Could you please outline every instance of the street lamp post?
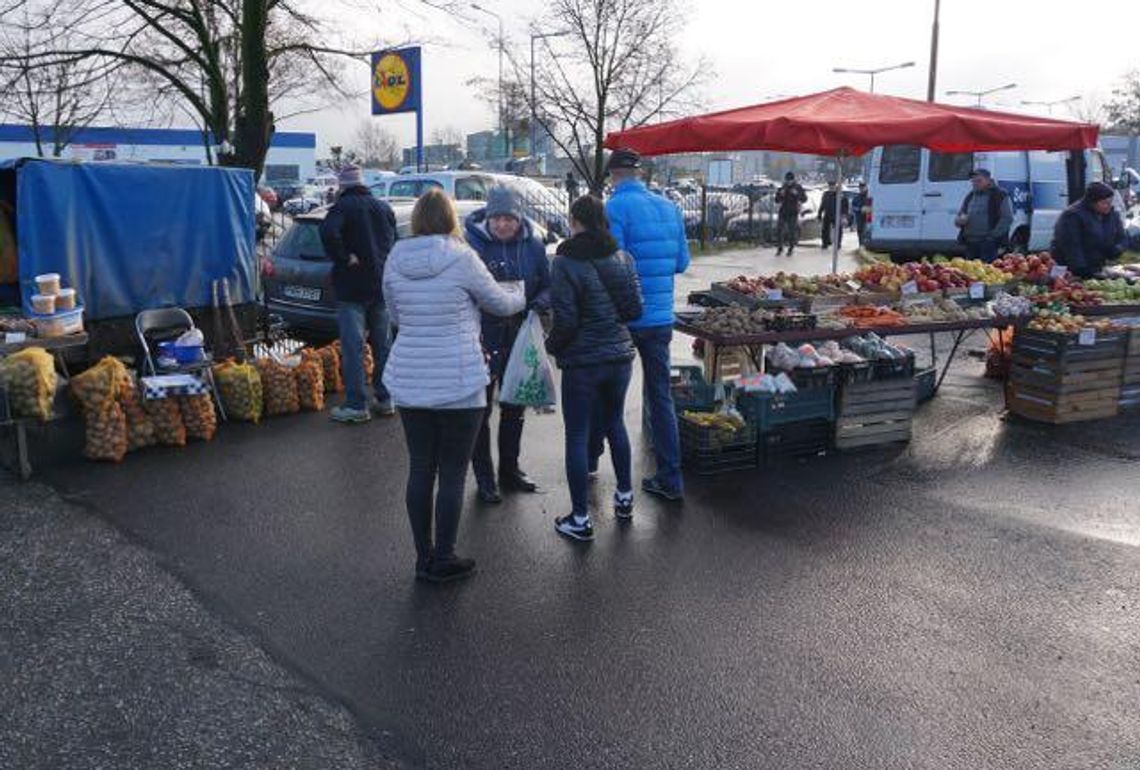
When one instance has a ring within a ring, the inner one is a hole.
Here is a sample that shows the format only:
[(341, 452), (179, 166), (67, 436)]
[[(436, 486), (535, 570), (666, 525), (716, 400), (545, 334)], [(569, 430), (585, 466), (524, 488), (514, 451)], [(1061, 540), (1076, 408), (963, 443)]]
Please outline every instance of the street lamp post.
[(535, 157), (537, 136), (536, 129), (536, 120), (537, 112), (536, 107), (535, 44), (536, 40), (569, 35), (570, 30), (547, 33), (532, 33), (530, 37), (530, 109), (531, 113), (530, 122), (530, 154)]
[(915, 62), (912, 61), (884, 67), (869, 69), (834, 68), (832, 72), (837, 73), (862, 74), (870, 76), (870, 93), (874, 93), (875, 76), (886, 72), (915, 66)]
[(982, 99), (997, 92), (999, 92), (1013, 89), (1017, 87), (1017, 83), (1009, 83), (1002, 86), (980, 91), (962, 90), (947, 90), (946, 95), (951, 96), (958, 95), (971, 96), (976, 98), (977, 102), (976, 107), (982, 107)]
[(507, 135), (504, 106), (504, 71), (503, 67), (504, 49), (504, 32), (503, 19), (501, 15), (476, 3), (472, 2), (469, 7), (493, 17), (498, 21), (499, 32), (498, 39), (499, 56), (498, 73), (498, 105), (500, 134), (504, 139), (505, 145), (505, 154), (509, 159), (510, 155), (509, 139)]
[(1046, 107), (1050, 116), (1053, 116), (1053, 107), (1064, 104), (1072, 103), (1081, 99), (1080, 95), (1075, 95), (1070, 97), (1056, 100), (1046, 101), (1022, 100), (1021, 104), (1025, 106), (1042, 106)]
[(927, 102), (934, 102), (937, 76), (938, 51), (940, 31), (939, 27), (940, 5), (940, 0), (935, 0), (934, 19), (932, 27), (930, 58), (928, 77)]

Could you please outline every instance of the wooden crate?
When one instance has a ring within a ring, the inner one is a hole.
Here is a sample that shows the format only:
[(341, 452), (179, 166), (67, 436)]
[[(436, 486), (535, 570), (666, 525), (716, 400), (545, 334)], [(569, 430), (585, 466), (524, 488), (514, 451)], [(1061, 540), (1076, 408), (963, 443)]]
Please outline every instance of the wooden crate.
[(905, 378), (847, 385), (841, 389), (835, 431), (835, 445), (837, 449), (844, 450), (908, 441), (911, 437), (912, 417), (917, 403), (914, 378)]
[(1119, 385), (1102, 389), (1063, 394), (1041, 390), (1013, 382), (1006, 385), (1006, 405), (1010, 412), (1027, 419), (1055, 424), (1067, 423), (1099, 419), (1116, 416), (1120, 410), (1121, 389)]

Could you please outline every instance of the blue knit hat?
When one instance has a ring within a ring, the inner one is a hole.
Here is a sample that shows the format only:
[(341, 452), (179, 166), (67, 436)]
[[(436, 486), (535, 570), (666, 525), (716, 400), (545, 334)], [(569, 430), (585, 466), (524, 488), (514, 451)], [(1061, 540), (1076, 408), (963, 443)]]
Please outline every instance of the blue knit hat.
[(503, 185), (498, 185), (491, 188), (488, 192), (486, 211), (486, 217), (489, 219), (496, 216), (511, 216), (520, 221), (524, 219), (521, 203), (516, 193)]

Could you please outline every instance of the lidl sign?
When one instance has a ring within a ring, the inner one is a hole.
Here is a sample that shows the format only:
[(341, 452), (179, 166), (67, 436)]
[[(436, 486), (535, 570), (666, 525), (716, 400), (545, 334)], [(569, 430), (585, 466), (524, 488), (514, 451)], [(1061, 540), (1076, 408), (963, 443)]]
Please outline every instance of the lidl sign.
[(407, 48), (377, 52), (372, 55), (372, 114), (379, 115), (419, 111), (421, 102), (420, 47)]

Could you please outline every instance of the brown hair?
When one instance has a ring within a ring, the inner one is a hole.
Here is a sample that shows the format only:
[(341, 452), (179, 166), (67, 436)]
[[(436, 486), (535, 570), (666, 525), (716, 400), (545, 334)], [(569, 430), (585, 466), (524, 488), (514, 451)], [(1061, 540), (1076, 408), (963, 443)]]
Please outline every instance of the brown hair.
[(436, 235), (448, 235), (459, 238), (460, 232), (457, 214), (451, 199), (440, 188), (432, 188), (419, 197), (413, 209), (411, 217), (411, 228), (413, 236)]

